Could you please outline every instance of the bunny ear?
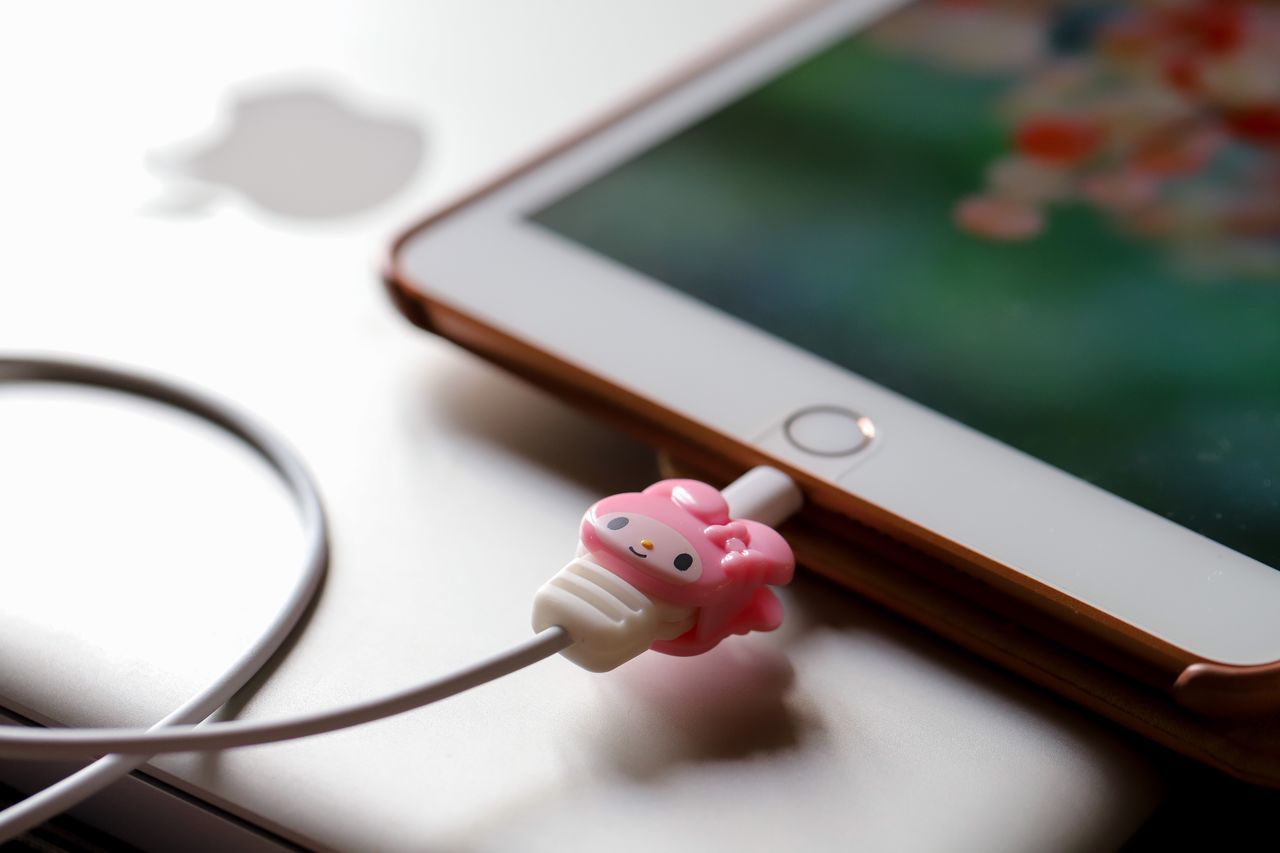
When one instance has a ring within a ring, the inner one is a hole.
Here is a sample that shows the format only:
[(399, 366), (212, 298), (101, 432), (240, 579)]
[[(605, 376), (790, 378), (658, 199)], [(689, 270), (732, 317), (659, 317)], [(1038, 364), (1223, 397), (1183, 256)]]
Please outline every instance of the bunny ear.
[(737, 540), (734, 550), (744, 550), (750, 545), (750, 531), (742, 521), (731, 521), (723, 525), (710, 525), (704, 531), (704, 535), (713, 543), (722, 549), (730, 550), (729, 545), (733, 540)]
[(720, 491), (703, 482), (685, 479), (662, 480), (645, 489), (643, 494), (668, 497), (680, 507), (705, 523), (710, 524), (725, 524), (728, 520), (728, 506)]
[(744, 520), (734, 524), (743, 524), (748, 529), (750, 545), (745, 554), (741, 553), (736, 558), (742, 561), (731, 570), (728, 564), (733, 562), (734, 554), (726, 555), (725, 569), (731, 573), (738, 568), (749, 570), (747, 574), (758, 573), (762, 582), (774, 585), (784, 585), (790, 582), (794, 571), (795, 563), (793, 552), (783, 537), (770, 527), (754, 521)]

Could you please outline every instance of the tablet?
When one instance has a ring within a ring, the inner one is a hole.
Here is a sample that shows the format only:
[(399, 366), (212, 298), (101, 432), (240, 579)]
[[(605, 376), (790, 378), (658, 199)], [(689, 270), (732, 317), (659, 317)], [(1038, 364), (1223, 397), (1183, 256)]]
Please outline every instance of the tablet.
[(1026, 612), (1102, 642), (1101, 651), (1203, 710), (1273, 709), (1280, 701), (1280, 523), (1280, 257), (1275, 130), (1263, 80), (1280, 73), (1264, 8), (1241, 4), (1164, 11), (1139, 5), (894, 3), (847, 0), (807, 15), (410, 233), (398, 247), (389, 280), (411, 318), (570, 393), (602, 400), (649, 435), (745, 465), (767, 461), (795, 474), (813, 503), (938, 555), (1026, 604)]

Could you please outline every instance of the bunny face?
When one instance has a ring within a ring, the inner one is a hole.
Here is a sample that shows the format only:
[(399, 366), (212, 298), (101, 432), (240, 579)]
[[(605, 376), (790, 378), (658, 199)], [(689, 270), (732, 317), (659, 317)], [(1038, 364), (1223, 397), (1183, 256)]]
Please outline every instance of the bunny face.
[(598, 540), (614, 555), (628, 562), (647, 574), (675, 584), (688, 584), (696, 582), (703, 574), (702, 559), (696, 547), (684, 536), (668, 524), (638, 512), (616, 511), (598, 515), (591, 514), (588, 519)]
[(782, 619), (781, 603), (765, 586), (787, 584), (794, 570), (794, 556), (782, 536), (771, 528), (756, 521), (730, 518), (724, 496), (711, 485), (691, 480), (663, 480), (638, 493), (617, 494), (603, 499), (587, 510), (580, 529), (581, 547), (599, 566), (657, 601), (696, 609), (694, 626), (675, 639), (655, 641), (652, 648), (669, 654), (686, 655), (706, 651), (728, 635), (775, 629)]
[(643, 492), (613, 495), (598, 502), (585, 515), (580, 532), (581, 545), (599, 562), (645, 592), (676, 603), (700, 605), (718, 596), (718, 591), (728, 586), (753, 586), (788, 582), (793, 564), (791, 551), (777, 533), (757, 522), (730, 519), (727, 504), (718, 489), (693, 480), (668, 480), (652, 485)]
[(609, 569), (648, 593), (675, 602), (693, 605), (726, 579), (721, 565), (726, 551), (705, 534), (709, 526), (728, 521), (727, 506), (717, 489), (695, 481), (664, 481), (638, 493), (624, 493), (605, 498), (593, 506), (584, 517), (580, 533), (583, 547)]

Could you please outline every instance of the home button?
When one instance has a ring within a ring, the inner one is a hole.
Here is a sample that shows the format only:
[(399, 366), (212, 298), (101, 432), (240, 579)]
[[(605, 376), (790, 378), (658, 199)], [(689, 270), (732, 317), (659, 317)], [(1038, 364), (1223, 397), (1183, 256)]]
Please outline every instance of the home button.
[(869, 418), (844, 408), (833, 406), (814, 406), (800, 411), (788, 418), (784, 425), (784, 432), (788, 440), (800, 450), (817, 456), (836, 457), (851, 455), (865, 448), (875, 436), (875, 427)]

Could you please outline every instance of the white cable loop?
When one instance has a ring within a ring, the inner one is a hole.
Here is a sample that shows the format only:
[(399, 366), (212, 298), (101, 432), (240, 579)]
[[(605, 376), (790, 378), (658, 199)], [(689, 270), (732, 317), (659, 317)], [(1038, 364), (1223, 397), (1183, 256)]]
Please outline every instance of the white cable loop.
[(259, 637), (221, 676), (149, 729), (28, 729), (0, 726), (0, 755), (33, 760), (110, 755), (0, 813), (0, 844), (75, 805), (145, 763), (150, 756), (164, 752), (224, 749), (309, 736), (379, 719), (443, 699), (515, 671), (562, 650), (573, 642), (561, 628), (552, 628), (499, 655), (423, 685), (353, 705), (280, 721), (233, 721), (194, 726), (226, 703), (265, 665), (297, 627), (321, 585), (329, 564), (328, 522), (316, 484), (295, 451), (275, 433), (228, 404), (169, 383), (127, 372), (60, 358), (0, 357), (0, 382), (47, 382), (98, 387), (157, 401), (202, 418), (233, 434), (255, 451), (279, 474), (296, 504), (303, 526), (305, 552), (298, 578), (275, 616)]

